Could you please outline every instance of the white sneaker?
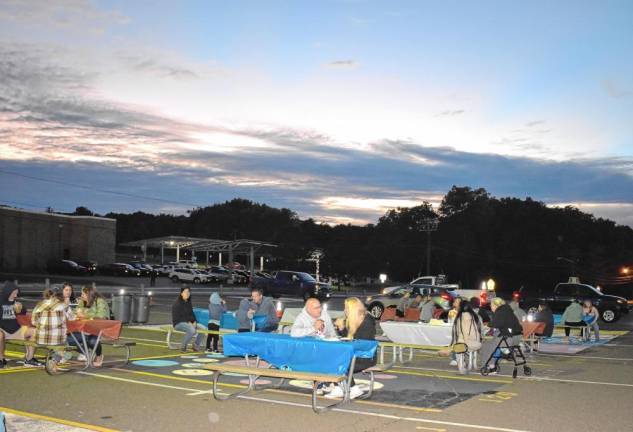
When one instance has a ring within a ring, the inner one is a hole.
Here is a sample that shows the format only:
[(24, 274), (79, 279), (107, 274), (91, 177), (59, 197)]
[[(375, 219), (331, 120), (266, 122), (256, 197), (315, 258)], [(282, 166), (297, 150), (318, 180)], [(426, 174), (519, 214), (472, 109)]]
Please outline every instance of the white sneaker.
[(343, 398), (344, 396), (344, 392), (341, 386), (336, 386), (335, 388), (326, 395), (323, 397), (331, 399), (338, 398)]
[(350, 399), (354, 399), (360, 396), (364, 393), (360, 386), (356, 385), (354, 386), (352, 386), (350, 390)]
[(456, 360), (451, 360), (449, 364), (449, 366), (457, 366), (457, 364), (458, 364)]
[(77, 358), (78, 361), (86, 361), (86, 356), (82, 354), (79, 354)]

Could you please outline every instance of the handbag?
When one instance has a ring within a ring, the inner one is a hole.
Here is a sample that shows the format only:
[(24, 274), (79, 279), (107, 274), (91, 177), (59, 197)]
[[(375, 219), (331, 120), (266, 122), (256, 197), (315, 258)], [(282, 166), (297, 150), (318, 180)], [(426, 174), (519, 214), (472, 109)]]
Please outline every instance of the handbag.
[(451, 348), (453, 353), (458, 354), (462, 354), (468, 352), (468, 345), (464, 343), (454, 343)]

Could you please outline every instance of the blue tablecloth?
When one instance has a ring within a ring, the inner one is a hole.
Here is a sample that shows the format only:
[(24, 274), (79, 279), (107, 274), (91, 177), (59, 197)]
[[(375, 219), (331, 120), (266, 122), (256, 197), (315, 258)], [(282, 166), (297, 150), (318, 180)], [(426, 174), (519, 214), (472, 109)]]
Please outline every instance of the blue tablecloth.
[[(220, 327), (223, 329), (230, 329), (237, 330), (239, 325), (234, 313), (228, 311), (223, 313), (220, 322)], [(197, 322), (205, 326), (206, 326), (209, 320), (209, 314), (208, 309), (202, 308), (193, 308), (194, 314)], [(262, 328), (266, 325), (267, 317), (264, 315), (256, 315), (252, 318), (255, 323), (256, 329)]]
[[(555, 325), (561, 325), (565, 323), (561, 323), (562, 315), (563, 314), (553, 314), (554, 322)], [(584, 323), (591, 323), (593, 319), (593, 317), (589, 316), (584, 316), (582, 320), (586, 322)]]
[(332, 342), (310, 337), (294, 338), (284, 334), (254, 332), (225, 335), (223, 339), (223, 349), (225, 355), (230, 356), (256, 355), (278, 368), (283, 368), (295, 371), (310, 372), (330, 374), (347, 374), (353, 356), (363, 358), (373, 358), (378, 345), (377, 341), (361, 340), (342, 342)]

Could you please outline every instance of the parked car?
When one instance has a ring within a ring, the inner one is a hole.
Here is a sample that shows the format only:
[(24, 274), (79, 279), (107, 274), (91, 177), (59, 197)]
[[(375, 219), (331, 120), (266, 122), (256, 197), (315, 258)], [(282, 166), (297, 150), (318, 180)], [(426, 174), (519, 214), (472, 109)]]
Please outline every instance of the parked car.
[(93, 275), (97, 273), (97, 270), (98, 266), (96, 262), (90, 261), (76, 261), (77, 264), (86, 268), (88, 274)]
[[(403, 285), (394, 289), (387, 294), (380, 294), (366, 297), (365, 304), (370, 314), (376, 319), (380, 319), (385, 309), (389, 307), (397, 307), (402, 297), (407, 293), (414, 295), (421, 291), (419, 286)], [(447, 300), (449, 307), (452, 306), (452, 302), (457, 296), (454, 291), (444, 288), (429, 286), (428, 288), (428, 293), (432, 296), (439, 296)]]
[(211, 281), (214, 282), (226, 282), (230, 276), (230, 272), (225, 268), (221, 266), (213, 266), (209, 268), (208, 267), (207, 272)]
[(327, 284), (317, 283), (315, 279), (306, 272), (284, 271), (273, 272), (272, 277), (255, 277), (253, 280), (253, 287), (262, 288), (264, 295), (271, 296), (277, 298), (283, 295), (296, 297), (300, 297), (306, 300), (311, 297), (315, 297), (323, 301), (328, 301), (331, 295)]
[(246, 284), (249, 279), (249, 273), (243, 270), (235, 269), (233, 271), (233, 277), (236, 283), (241, 284)]
[(149, 276), (153, 268), (144, 263), (140, 262), (130, 262), (129, 265), (130, 265), (134, 268), (139, 270), (141, 276)]
[(582, 301), (587, 300), (591, 300), (598, 310), (603, 321), (608, 323), (617, 321), (622, 315), (629, 313), (629, 306), (626, 299), (621, 297), (604, 294), (592, 286), (584, 283), (558, 283), (552, 292), (541, 293), (535, 296), (531, 296), (527, 293), (521, 291), (518, 293), (520, 306), (530, 313), (535, 313), (539, 303), (544, 302), (548, 304), (554, 313), (563, 313), (567, 306), (575, 299)]
[(209, 276), (203, 273), (203, 272), (191, 269), (183, 268), (174, 269), (169, 275), (169, 278), (175, 283), (183, 281), (184, 282), (191, 282), (195, 284), (206, 283), (209, 281)]
[(50, 260), (47, 264), (47, 269), (48, 273), (54, 274), (75, 275), (85, 275), (88, 273), (88, 269), (85, 267), (80, 265), (73, 261), (69, 260)]
[(120, 276), (141, 276), (141, 272), (137, 269), (128, 264), (124, 263), (114, 263), (100, 266), (99, 267), (99, 273), (103, 275)]

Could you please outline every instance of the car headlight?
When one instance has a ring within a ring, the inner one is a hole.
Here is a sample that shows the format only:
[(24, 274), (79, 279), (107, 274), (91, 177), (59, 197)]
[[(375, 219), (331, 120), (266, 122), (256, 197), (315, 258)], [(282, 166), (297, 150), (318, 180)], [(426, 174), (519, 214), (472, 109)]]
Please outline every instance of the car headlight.
[(617, 303), (622, 304), (626, 303), (625, 302), (624, 300), (620, 299), (619, 300), (618, 298)]
[(372, 301), (373, 298), (370, 296), (369, 295), (366, 299), (366, 303), (367, 301), (368, 303)]

